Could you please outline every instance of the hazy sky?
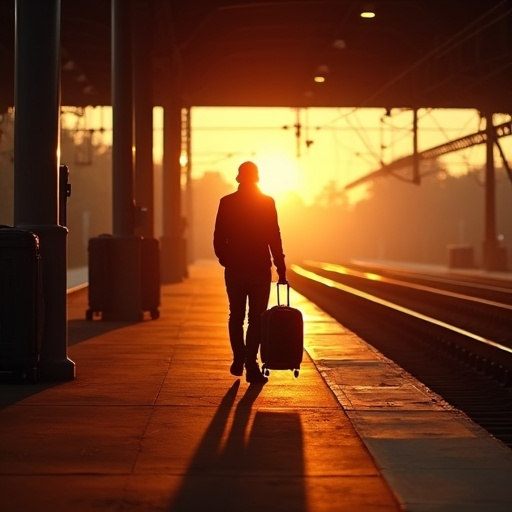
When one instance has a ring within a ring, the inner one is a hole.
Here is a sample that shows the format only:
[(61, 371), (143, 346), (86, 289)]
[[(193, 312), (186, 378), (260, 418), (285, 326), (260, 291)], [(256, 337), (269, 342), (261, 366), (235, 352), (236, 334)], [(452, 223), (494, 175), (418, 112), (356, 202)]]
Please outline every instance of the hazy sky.
[[(192, 125), (193, 175), (197, 177), (207, 171), (221, 171), (230, 181), (234, 178), (238, 164), (247, 159), (253, 159), (260, 167), (262, 190), (278, 196), (284, 191), (290, 188), (300, 193), (307, 202), (312, 201), (329, 181), (333, 180), (343, 186), (380, 167), (380, 160), (388, 163), (394, 159), (412, 153), (412, 112), (393, 110), (390, 116), (384, 116), (384, 109), (304, 109), (298, 112), (289, 108), (269, 109), (197, 108), (192, 110)], [(419, 150), (425, 149), (479, 130), (480, 119), (476, 111), (419, 111)], [(473, 148), (450, 156), (451, 166), (454, 172), (462, 172), (483, 157), (482, 148)], [(301, 127), (298, 147), (295, 126), (298, 122)], [(306, 140), (311, 141), (308, 148)]]
[[(192, 109), (192, 177), (199, 178), (206, 172), (219, 172), (235, 185), (236, 169), (241, 162), (250, 159), (259, 165), (261, 178), (260, 186), (263, 191), (275, 196), (277, 200), (288, 190), (297, 191), (307, 203), (313, 201), (327, 183), (333, 180), (341, 187), (379, 168), (381, 160), (386, 163), (412, 152), (412, 112), (395, 109), (386, 117), (384, 109), (356, 109), (314, 108), (297, 110), (290, 108), (215, 108), (197, 107)], [(425, 149), (474, 132), (484, 126), (475, 110), (419, 110), (419, 150)], [(485, 156), (483, 145), (443, 157), (450, 164), (450, 172), (460, 173), (482, 162)], [(110, 113), (93, 108), (85, 119), (89, 129), (100, 124), (108, 129), (110, 122)], [(155, 126), (154, 149), (155, 160), (160, 160), (162, 155), (161, 142), (162, 110), (157, 108), (154, 117)], [(353, 191), (353, 199), (364, 193), (364, 187), (359, 187)], [(300, 124), (300, 135), (298, 138), (296, 124)], [(495, 123), (505, 121), (497, 116)], [(503, 140), (504, 146), (511, 142)]]

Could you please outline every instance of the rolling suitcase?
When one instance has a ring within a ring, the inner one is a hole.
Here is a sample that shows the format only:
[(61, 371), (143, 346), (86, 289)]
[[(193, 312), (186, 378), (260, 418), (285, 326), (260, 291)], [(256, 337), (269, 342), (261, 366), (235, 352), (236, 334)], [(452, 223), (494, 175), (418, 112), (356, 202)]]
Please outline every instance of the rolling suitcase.
[(88, 295), (89, 307), (86, 311), (86, 320), (92, 320), (94, 315), (98, 315), (109, 308), (112, 302), (112, 287), (113, 259), (112, 255), (113, 237), (110, 235), (104, 234), (89, 240), (88, 249)]
[(141, 321), (144, 311), (149, 311), (151, 318), (156, 320), (160, 315), (160, 261), (158, 240), (153, 238), (131, 237), (115, 237), (111, 235), (102, 235), (89, 240), (88, 253), (89, 282), (88, 293), (89, 307), (86, 311), (86, 320), (92, 320), (95, 315), (102, 315), (102, 319), (112, 319), (125, 318), (116, 308), (120, 302), (125, 308), (128, 303), (129, 314)]
[[(262, 362), (262, 373), (268, 376), (271, 370), (292, 370), (295, 377), (298, 377), (303, 355), (303, 320), (302, 313), (297, 309), (290, 306), (290, 288), (289, 283), (277, 283), (277, 305), (269, 309), (262, 314), (262, 333), (260, 353)], [(281, 305), (279, 289), (281, 284), (287, 286), (287, 303)]]
[(153, 238), (142, 238), (141, 243), (141, 281), (142, 309), (149, 312), (152, 319), (158, 319), (160, 315), (159, 311), (160, 303), (160, 252), (158, 239)]
[(0, 227), (0, 373), (28, 382), (36, 382), (38, 378), (40, 353), (44, 318), (44, 307), (41, 271), (41, 258), (39, 250), (39, 238), (34, 232), (8, 227)]

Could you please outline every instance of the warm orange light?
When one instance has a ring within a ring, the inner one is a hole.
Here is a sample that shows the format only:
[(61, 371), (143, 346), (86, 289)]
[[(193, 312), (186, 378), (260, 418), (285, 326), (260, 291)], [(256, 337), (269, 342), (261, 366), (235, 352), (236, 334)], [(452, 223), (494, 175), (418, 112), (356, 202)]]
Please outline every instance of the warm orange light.
[(374, 11), (372, 10), (365, 10), (361, 12), (360, 16), (363, 18), (370, 19), (375, 17), (376, 16)]
[(285, 153), (275, 152), (270, 152), (259, 155), (255, 158), (255, 162), (258, 166), (260, 179), (259, 186), (263, 193), (269, 194), (277, 200), (284, 198), (288, 193), (299, 190), (300, 182), (300, 170), (298, 162), (292, 157)]
[(370, 19), (376, 17), (375, 10), (373, 3), (366, 3), (364, 6), (362, 11), (360, 15), (363, 18)]
[(314, 77), (314, 81), (318, 83), (321, 83), (325, 82), (325, 78), (326, 77), (322, 76), (319, 75)]
[(383, 277), (377, 274), (365, 272), (364, 275), (367, 279), (375, 281), (381, 281)]

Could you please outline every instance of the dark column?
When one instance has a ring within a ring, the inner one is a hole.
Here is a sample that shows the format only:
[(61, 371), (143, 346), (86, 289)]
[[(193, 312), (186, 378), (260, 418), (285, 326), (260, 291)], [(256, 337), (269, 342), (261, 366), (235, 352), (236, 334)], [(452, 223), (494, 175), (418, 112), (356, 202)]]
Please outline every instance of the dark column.
[(193, 196), (192, 183), (192, 164), (191, 135), (191, 120), (192, 118), (191, 109), (190, 107), (186, 109), (187, 115), (186, 147), (187, 160), (186, 189), (186, 210), (187, 232), (187, 262), (191, 264), (194, 260), (194, 246), (193, 242), (194, 236)]
[(154, 234), (154, 196), (153, 189), (154, 185), (153, 168), (153, 110), (152, 87), (152, 65), (150, 57), (152, 50), (152, 26), (153, 18), (151, 10), (152, 3), (142, 0), (136, 0), (134, 6), (134, 36), (133, 40), (134, 70), (135, 147), (135, 198), (137, 206), (136, 233), (147, 238), (152, 238)]
[(415, 107), (413, 110), (413, 183), (419, 185), (420, 183), (419, 165), (418, 148), (418, 111)]
[(496, 209), (495, 176), (494, 151), (495, 135), (492, 112), (485, 115), (486, 121), (486, 159), (485, 182), (485, 236), (483, 246), (483, 256), (484, 268), (488, 270), (506, 270), (507, 266), (505, 248), (500, 248), (498, 244), (496, 230)]
[(112, 0), (112, 91), (113, 125), (112, 163), (113, 167), (113, 235), (134, 236), (133, 173), (133, 145), (132, 85), (132, 59), (131, 0)]
[(15, 69), (15, 137), (14, 152), (15, 172), (14, 195), (14, 223), (16, 227), (33, 231), (39, 236), (42, 260), (43, 290), (45, 306), (45, 319), (41, 346), (40, 375), (42, 380), (69, 380), (75, 377), (75, 365), (67, 356), (67, 260), (66, 256), (67, 228), (58, 225), (59, 209), (58, 171), (59, 167), (60, 77), (60, 0), (47, 0), (41, 3), (29, 0), (16, 0)]
[(141, 238), (135, 236), (135, 224), (133, 160), (132, 58), (132, 0), (112, 0), (112, 86), (113, 132), (112, 160), (113, 172), (113, 238), (110, 250), (113, 264), (110, 277), (111, 283), (111, 302), (103, 312), (103, 320), (130, 321), (138, 321), (143, 319), (141, 281)]
[(495, 170), (494, 163), (494, 141), (493, 118), (492, 114), (486, 115), (486, 146), (485, 197), (485, 239), (489, 246), (489, 247), (493, 247), (496, 243), (495, 210), (495, 178), (494, 174)]
[(181, 168), (180, 164), (181, 142), (181, 105), (179, 95), (175, 92), (164, 106), (164, 144), (163, 167), (163, 235), (161, 241), (161, 275), (163, 283), (173, 283), (181, 281), (183, 277), (183, 224), (181, 216)]

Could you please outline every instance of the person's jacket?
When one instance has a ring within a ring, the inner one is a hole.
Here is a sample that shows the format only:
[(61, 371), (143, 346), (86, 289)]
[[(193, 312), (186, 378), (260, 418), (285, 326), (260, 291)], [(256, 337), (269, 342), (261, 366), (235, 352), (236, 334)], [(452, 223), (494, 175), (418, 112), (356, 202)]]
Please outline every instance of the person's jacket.
[(246, 183), (240, 185), (237, 191), (221, 198), (216, 218), (214, 234), (214, 251), (221, 265), (227, 268), (243, 271), (254, 271), (261, 270), (271, 267), (273, 261), (278, 273), (286, 271), (282, 243), (275, 202), (273, 198), (262, 193), (256, 184)]

